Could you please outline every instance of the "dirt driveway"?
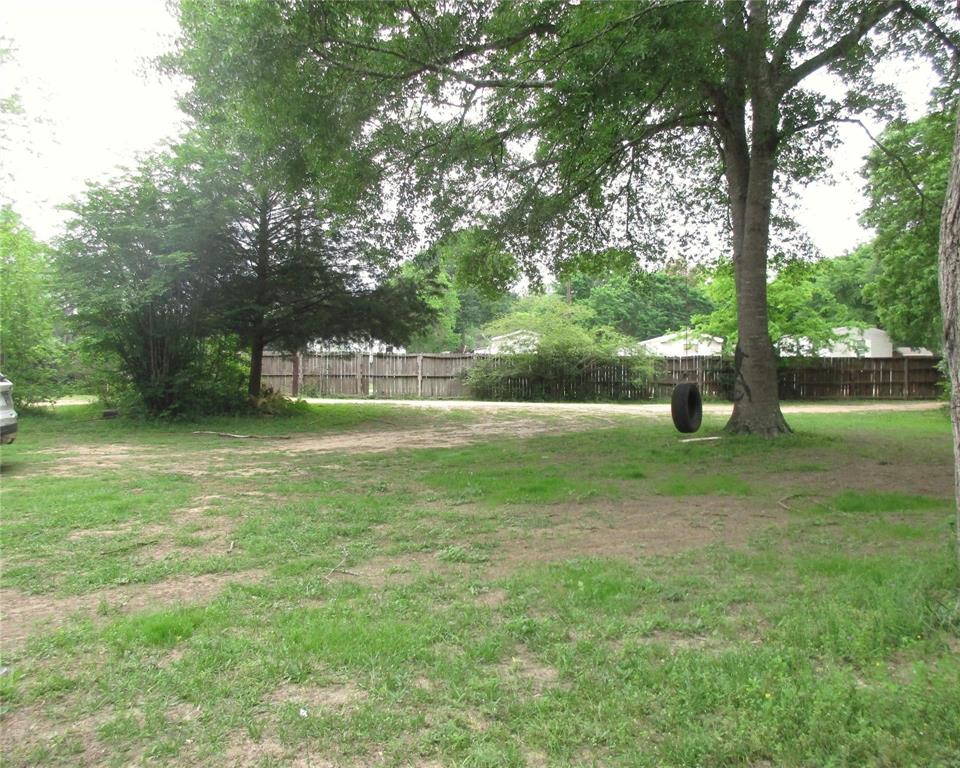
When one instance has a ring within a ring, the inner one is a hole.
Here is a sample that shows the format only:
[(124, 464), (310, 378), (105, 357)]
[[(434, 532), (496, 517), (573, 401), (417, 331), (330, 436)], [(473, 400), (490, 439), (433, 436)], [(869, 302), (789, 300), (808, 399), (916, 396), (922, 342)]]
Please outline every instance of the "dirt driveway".
[[(541, 414), (577, 413), (582, 414), (611, 414), (656, 417), (670, 415), (670, 405), (665, 403), (566, 403), (504, 402), (461, 400), (411, 400), (356, 398), (305, 398), (306, 402), (319, 405), (351, 404), (384, 405), (448, 411), (456, 410), (479, 411), (517, 411)], [(781, 405), (784, 413), (839, 413), (935, 410), (943, 405), (938, 401), (895, 401), (853, 402), (847, 403), (834, 401), (826, 403), (789, 403)], [(706, 403), (703, 412), (714, 415), (727, 416), (732, 412), (732, 403)]]

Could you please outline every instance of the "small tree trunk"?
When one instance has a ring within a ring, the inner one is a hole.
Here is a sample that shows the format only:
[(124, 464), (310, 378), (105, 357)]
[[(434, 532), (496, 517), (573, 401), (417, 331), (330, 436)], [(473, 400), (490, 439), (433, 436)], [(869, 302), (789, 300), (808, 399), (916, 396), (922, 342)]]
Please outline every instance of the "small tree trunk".
[(293, 365), (292, 378), (291, 393), (294, 398), (298, 397), (301, 391), (302, 375), (302, 369), (301, 352), (297, 349), (292, 356), (292, 367)]
[(251, 343), (251, 363), (248, 387), (248, 393), (250, 397), (256, 398), (260, 396), (261, 390), (263, 359), (263, 352), (265, 344), (262, 336), (256, 336)]
[(950, 401), (954, 443), (955, 474), (957, 558), (960, 562), (960, 110), (958, 113), (951, 170), (941, 220), (939, 252), (939, 284), (944, 334), (944, 357), (948, 364), (951, 390)]

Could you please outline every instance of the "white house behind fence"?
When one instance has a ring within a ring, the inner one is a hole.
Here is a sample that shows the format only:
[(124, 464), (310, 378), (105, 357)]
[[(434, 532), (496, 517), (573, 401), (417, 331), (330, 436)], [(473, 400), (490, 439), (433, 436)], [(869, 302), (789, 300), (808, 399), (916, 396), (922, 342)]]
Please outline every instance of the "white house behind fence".
[(638, 346), (650, 354), (669, 357), (719, 356), (723, 348), (723, 338), (698, 333), (690, 329), (684, 329), (639, 342)]
[(534, 331), (521, 329), (509, 333), (491, 337), (485, 347), (476, 349), (474, 353), (483, 355), (516, 354), (535, 352), (539, 346), (540, 334)]
[[(838, 327), (831, 330), (839, 337), (833, 344), (815, 351), (810, 340), (804, 337), (785, 337), (777, 343), (780, 355), (786, 357), (856, 358), (933, 357), (933, 352), (923, 347), (895, 347), (889, 334), (881, 328)], [(700, 333), (690, 329), (683, 329), (639, 342), (635, 345), (618, 349), (619, 356), (630, 356), (642, 351), (652, 355), (675, 358), (721, 356), (723, 349), (723, 338)], [(540, 341), (540, 334), (527, 328), (488, 338), (486, 346), (475, 350), (475, 354), (488, 355), (528, 353), (536, 351)]]
[(779, 342), (781, 356), (791, 357), (796, 355), (815, 356), (826, 358), (888, 358), (896, 356), (909, 357), (931, 357), (935, 355), (929, 350), (922, 347), (895, 347), (889, 333), (882, 329), (875, 327), (865, 328), (837, 327), (832, 329), (838, 338), (833, 344), (818, 350), (814, 353), (809, 339), (802, 338), (798, 339), (785, 338)]

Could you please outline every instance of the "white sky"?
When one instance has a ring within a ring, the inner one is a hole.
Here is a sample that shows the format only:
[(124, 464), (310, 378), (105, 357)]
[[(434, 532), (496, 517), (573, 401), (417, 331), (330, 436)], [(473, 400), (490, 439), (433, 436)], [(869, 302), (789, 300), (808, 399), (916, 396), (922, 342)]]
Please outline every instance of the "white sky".
[[(28, 225), (44, 240), (58, 234), (66, 214), (56, 208), (84, 190), (85, 180), (98, 180), (114, 175), (118, 166), (133, 164), (137, 154), (148, 151), (161, 141), (176, 135), (186, 122), (174, 103), (181, 84), (174, 84), (149, 71), (147, 60), (168, 49), (178, 30), (164, 0), (6, 0), (0, 4), (0, 34), (15, 50), (13, 62), (0, 67), (0, 98), (18, 90), (25, 113), (11, 133), (10, 148), (0, 159), (0, 199), (10, 200)], [(858, 172), (871, 143), (857, 126), (841, 126), (844, 143), (834, 154), (834, 183), (820, 182), (803, 191), (798, 217), (824, 255), (835, 256), (870, 238), (856, 221), (864, 204)], [(923, 114), (933, 77), (929, 71), (891, 64), (884, 72), (885, 79), (902, 87), (912, 118)], [(875, 136), (882, 126), (872, 125)]]

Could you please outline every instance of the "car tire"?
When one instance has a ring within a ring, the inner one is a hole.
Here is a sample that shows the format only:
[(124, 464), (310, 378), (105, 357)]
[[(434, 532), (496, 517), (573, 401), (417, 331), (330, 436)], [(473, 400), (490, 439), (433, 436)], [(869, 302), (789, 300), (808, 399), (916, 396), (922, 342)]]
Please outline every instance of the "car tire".
[(681, 383), (674, 388), (671, 401), (671, 415), (676, 429), (682, 433), (694, 433), (700, 428), (702, 421), (702, 400), (698, 386), (694, 383)]

